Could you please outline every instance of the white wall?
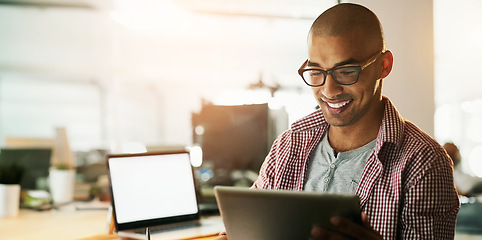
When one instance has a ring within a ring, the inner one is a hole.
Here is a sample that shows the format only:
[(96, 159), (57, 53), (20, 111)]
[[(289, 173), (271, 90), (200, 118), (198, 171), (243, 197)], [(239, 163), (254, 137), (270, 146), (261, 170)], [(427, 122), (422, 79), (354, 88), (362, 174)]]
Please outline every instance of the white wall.
[(463, 170), (471, 174), (482, 177), (482, 124), (482, 74), (479, 69), (482, 63), (482, 28), (478, 27), (482, 21), (482, 2), (478, 0), (461, 0), (457, 1), (443, 0), (435, 0), (434, 5), (434, 33), (437, 40), (435, 44), (435, 81), (436, 85), (435, 92), (436, 111), (435, 116), (435, 137), (440, 143), (451, 142), (456, 144), (460, 150), (462, 157), (461, 165)]
[(433, 29), (433, 0), (427, 0), (422, 1), (416, 0), (406, 0), (402, 1), (392, 0), (376, 1), (378, 0), (360, 0), (352, 2), (360, 3), (366, 6), (375, 12), (378, 16), (384, 28), (388, 49), (391, 50), (394, 56), (394, 66), (392, 72), (386, 79), (384, 83), (384, 94), (390, 98), (404, 118), (410, 120), (423, 130), (432, 136), (434, 136), (434, 58)]

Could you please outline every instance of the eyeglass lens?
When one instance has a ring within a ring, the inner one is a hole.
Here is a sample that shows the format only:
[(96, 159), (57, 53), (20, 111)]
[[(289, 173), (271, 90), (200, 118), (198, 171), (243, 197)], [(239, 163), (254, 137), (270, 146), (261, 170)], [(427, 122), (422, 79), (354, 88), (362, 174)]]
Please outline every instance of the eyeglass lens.
[(353, 67), (347, 66), (349, 67), (343, 67), (335, 69), (331, 71), (326, 71), (315, 69), (307, 70), (303, 72), (303, 78), (307, 84), (312, 85), (323, 85), (325, 82), (328, 73), (330, 74), (335, 81), (340, 84), (346, 85), (355, 83), (357, 81), (360, 70), (359, 67)]

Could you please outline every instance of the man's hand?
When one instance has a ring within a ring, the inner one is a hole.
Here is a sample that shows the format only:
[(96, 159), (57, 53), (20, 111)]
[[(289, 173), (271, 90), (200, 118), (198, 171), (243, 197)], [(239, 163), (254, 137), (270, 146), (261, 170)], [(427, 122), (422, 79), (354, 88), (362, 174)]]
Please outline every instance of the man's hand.
[(362, 225), (357, 224), (351, 221), (344, 218), (338, 217), (332, 217), (330, 220), (333, 225), (338, 229), (338, 233), (318, 226), (313, 226), (311, 233), (311, 240), (326, 239), (332, 239), (336, 240), (340, 239), (355, 239), (366, 240), (377, 239), (375, 240), (383, 239), (378, 232), (377, 232), (370, 226), (368, 216), (364, 213), (362, 213)]

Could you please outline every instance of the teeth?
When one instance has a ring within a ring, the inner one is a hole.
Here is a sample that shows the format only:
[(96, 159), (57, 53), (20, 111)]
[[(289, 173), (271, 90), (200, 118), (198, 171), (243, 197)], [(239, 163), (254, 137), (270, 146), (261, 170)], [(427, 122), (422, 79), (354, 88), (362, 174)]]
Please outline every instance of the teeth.
[(327, 102), (328, 106), (332, 108), (340, 108), (344, 106), (350, 102), (351, 101), (345, 101), (343, 102), (333, 103)]

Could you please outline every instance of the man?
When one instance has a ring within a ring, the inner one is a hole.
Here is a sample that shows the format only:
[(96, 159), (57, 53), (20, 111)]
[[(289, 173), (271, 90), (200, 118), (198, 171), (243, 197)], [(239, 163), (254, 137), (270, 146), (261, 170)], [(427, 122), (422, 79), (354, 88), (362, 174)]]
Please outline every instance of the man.
[(308, 35), (308, 58), (299, 71), (305, 83), (311, 87), (320, 109), (296, 122), (285, 132), (277, 138), (260, 171), (260, 176), (252, 187), (258, 189), (281, 189), (285, 190), (354, 193), (360, 197), (363, 225), (358, 225), (345, 219), (335, 217), (331, 219), (333, 224), (339, 227), (339, 232), (334, 232), (315, 226), (312, 231), (312, 239), (453, 239), (459, 203), (453, 180), (453, 170), (451, 161), (441, 146), (410, 122), (403, 119), (389, 100), (381, 94), (383, 82), (392, 70), (393, 56), (386, 46), (381, 25), (375, 14), (363, 6), (352, 4), (339, 4), (322, 13), (314, 22)]
[(464, 172), (461, 167), (461, 156), (460, 152), (458, 148), (453, 142), (448, 142), (443, 145), (443, 147), (446, 151), (452, 160), (454, 167), (454, 181), (458, 194), (469, 197), (476, 195), (480, 195), (482, 187), (482, 178), (470, 175)]

